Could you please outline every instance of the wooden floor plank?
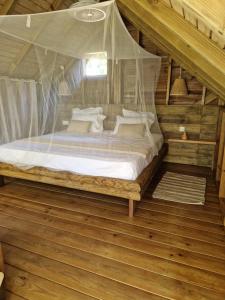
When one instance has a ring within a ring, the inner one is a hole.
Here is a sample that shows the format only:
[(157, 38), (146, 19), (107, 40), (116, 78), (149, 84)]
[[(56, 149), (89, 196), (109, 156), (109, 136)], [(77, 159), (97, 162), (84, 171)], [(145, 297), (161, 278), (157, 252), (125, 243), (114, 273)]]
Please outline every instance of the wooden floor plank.
[(31, 272), (26, 272), (12, 266), (6, 264), (6, 271), (5, 283), (6, 289), (19, 296), (27, 300), (54, 300), (58, 299), (77, 300), (92, 300), (97, 299), (90, 296), (85, 295), (70, 289), (64, 287), (41, 277), (40, 276), (36, 276), (30, 273)]
[[(121, 298), (122, 299), (149, 299), (149, 294), (144, 292), (145, 291), (153, 292), (154, 294), (171, 299), (176, 298), (180, 300), (185, 293), (187, 300), (200, 300), (213, 299), (224, 300), (225, 292), (214, 291), (210, 289), (206, 289), (182, 282), (180, 282), (170, 278), (166, 278), (157, 274), (146, 272), (130, 267), (130, 271), (133, 269), (133, 272), (126, 272), (119, 263), (117, 269), (107, 267), (103, 268), (96, 264), (96, 273), (98, 273), (100, 269), (106, 273), (110, 274), (111, 278), (114, 275), (124, 281), (128, 281), (130, 285), (125, 285), (119, 281), (109, 280), (105, 277), (90, 273), (79, 268), (75, 268), (67, 264), (62, 263), (15, 247), (4, 245), (6, 252), (6, 262), (17, 267), (18, 268), (27, 271), (35, 275), (44, 277), (71, 289), (75, 286), (77, 290), (91, 294), (91, 296), (102, 299), (103, 298), (112, 300)], [(85, 264), (88, 268), (91, 261), (87, 260)], [(82, 258), (76, 258), (77, 262)]]
[(177, 209), (176, 213), (182, 216), (184, 213), (186, 217), (187, 215), (185, 214), (193, 214), (192, 217), (196, 217), (197, 220), (200, 217), (205, 217), (203, 216), (215, 218), (216, 217), (220, 218), (220, 212), (219, 208), (217, 209), (213, 209), (208, 207), (204, 205), (199, 205), (187, 204), (177, 203), (175, 202), (158, 199), (153, 199), (152, 196), (150, 197), (144, 197), (141, 202), (142, 206), (143, 204), (143, 210), (144, 208), (148, 209), (151, 207), (156, 209), (156, 210), (161, 208), (162, 211), (165, 211), (165, 206), (170, 209), (171, 209), (174, 214), (173, 210)]
[[(137, 252), (126, 249), (125, 253), (124, 248), (112, 245), (109, 253), (107, 253), (107, 245), (103, 244), (101, 248), (95, 246), (95, 254), (92, 254), (92, 249), (86, 247), (82, 247), (81, 243), (79, 247), (74, 248), (54, 243), (45, 239), (37, 239), (36, 235), (26, 234), (16, 231), (2, 230), (0, 227), (0, 232), (2, 240), (6, 244), (26, 250), (82, 269), (90, 272), (94, 272), (105, 277), (121, 282), (128, 285), (132, 285), (140, 288), (137, 281), (135, 282), (128, 277), (121, 276), (121, 274), (133, 274), (134, 278), (137, 277), (142, 281), (146, 277), (150, 279), (152, 274), (155, 273), (184, 282), (190, 283), (198, 286), (225, 292), (225, 286), (223, 285), (225, 281), (225, 275), (222, 276), (211, 272), (204, 271), (199, 269), (188, 266), (183, 266), (179, 264), (158, 258), (151, 255), (144, 255)], [(8, 249), (5, 245), (6, 253), (8, 253)], [(95, 245), (94, 240), (91, 244)], [(225, 268), (225, 261), (223, 265)]]
[(202, 213), (203, 215), (207, 214), (212, 215), (221, 216), (221, 211), (220, 213), (219, 205), (217, 208), (209, 207), (205, 205), (200, 205), (186, 204), (169, 201), (156, 199), (152, 198), (152, 194), (149, 196), (145, 196), (142, 200), (140, 204), (147, 207), (150, 205), (154, 207), (160, 208), (165, 210), (165, 209), (169, 207), (171, 209), (177, 209), (181, 212), (183, 211), (191, 213), (194, 212), (198, 213), (201, 217)]
[[(206, 231), (198, 229), (192, 229), (191, 232), (189, 227), (179, 226), (178, 225), (154, 220), (151, 218), (144, 220), (136, 216), (132, 221), (128, 218), (122, 213), (117, 213), (100, 207), (95, 207), (95, 209), (87, 205), (83, 204), (83, 201), (74, 200), (71, 196), (67, 196), (63, 197), (63, 195), (49, 194), (46, 197), (45, 193), (38, 193), (39, 197), (35, 196), (33, 192), (27, 194), (28, 192), (24, 190), (24, 195), (21, 195), (21, 198), (16, 199), (12, 198), (10, 202), (16, 206), (20, 206), (24, 207), (25, 204), (29, 209), (32, 205), (31, 202), (48, 205), (58, 208), (62, 209), (61, 208), (80, 213), (87, 214), (93, 216), (98, 217), (105, 216), (103, 218), (118, 221), (116, 222), (127, 223), (122, 227), (126, 227), (126, 225), (131, 223), (133, 225), (139, 226), (153, 230), (158, 230), (162, 232), (168, 232), (174, 234), (198, 239), (202, 239), (206, 241), (220, 244), (225, 245), (224, 231), (222, 228), (220, 234), (222, 235), (217, 235), (211, 232)], [(0, 202), (7, 203), (9, 202), (8, 198), (4, 196), (0, 196)], [(18, 199), (28, 200), (28, 202), (22, 202)], [(53, 208), (49, 209), (53, 212)], [(171, 218), (175, 218), (172, 215)]]
[(135, 251), (136, 255), (142, 255), (143, 253), (149, 255), (186, 265), (195, 267), (199, 269), (206, 270), (223, 275), (225, 275), (225, 260), (221, 260), (217, 258), (211, 257), (204, 255), (183, 250), (178, 248), (172, 247), (149, 240), (149, 241), (132, 237), (122, 234), (110, 231), (98, 231), (99, 235), (93, 235), (93, 231), (86, 232), (86, 235), (83, 235), (66, 232), (58, 229), (48, 227), (19, 219), (1, 215), (1, 226), (5, 226), (0, 229), (2, 240), (6, 238), (4, 228), (8, 228), (12, 231), (16, 231), (20, 233), (20, 235), (24, 234), (28, 236), (35, 234), (37, 236), (37, 240), (45, 236), (45, 238), (52, 242), (56, 242), (63, 245), (85, 251), (87, 251), (93, 248), (102, 256), (104, 256), (108, 253), (108, 249), (115, 248), (117, 245), (126, 256), (130, 249)]
[[(190, 236), (197, 239), (203, 239), (210, 242), (213, 242), (225, 245), (224, 231), (221, 232), (221, 236), (207, 231), (206, 232), (198, 229), (193, 229), (190, 231), (189, 227), (178, 226), (174, 224), (167, 223), (153, 220), (152, 219), (145, 221), (137, 217), (132, 221), (125, 216), (121, 213), (117, 214), (114, 212), (104, 209), (105, 215), (104, 213), (105, 218), (110, 219), (116, 219), (117, 222), (130, 223), (135, 224), (138, 226), (143, 226), (150, 229), (163, 231), (172, 233), (177, 234), (181, 233), (182, 236)], [(51, 208), (50, 211), (53, 212), (53, 208), (58, 208), (81, 213), (97, 216), (103, 216), (102, 212), (103, 208), (98, 208), (90, 210), (90, 206), (84, 205), (82, 200), (80, 204), (71, 197), (67, 198), (62, 197), (58, 198), (57, 195), (52, 195), (48, 197), (28, 197), (28, 195), (21, 198), (11, 198), (10, 203), (14, 204), (15, 206), (22, 207), (29, 209), (33, 206), (35, 206), (35, 210), (38, 210), (38, 204), (42, 204), (46, 205)], [(9, 198), (4, 196), (0, 196), (0, 202), (5, 203), (9, 203)], [(20, 199), (24, 200), (24, 198), (29, 202), (20, 201)], [(40, 206), (40, 210), (42, 211), (44, 207)], [(63, 210), (58, 210), (60, 212)]]
[[(199, 253), (204, 253), (208, 255), (225, 259), (224, 247), (222, 246), (192, 239), (173, 235), (169, 235), (161, 232), (155, 232), (139, 227), (128, 224), (129, 226), (127, 233), (133, 235), (135, 231), (135, 235), (141, 238), (150, 239), (154, 238), (164, 244), (169, 244), (177, 247), (183, 249)], [(65, 231), (74, 232), (78, 232), (84, 234), (91, 232), (94, 236), (96, 233), (96, 228), (93, 228), (93, 224), (91, 225), (86, 225), (84, 221), (84, 223), (78, 223), (74, 221), (68, 220), (68, 218), (56, 217), (51, 216), (48, 209), (45, 209), (45, 214), (25, 209), (18, 208), (14, 206), (7, 204), (0, 204), (0, 213), (1, 211), (5, 214), (13, 215), (15, 217), (19, 216), (20, 218), (29, 220), (36, 223), (45, 225), (60, 229), (60, 228), (64, 228)], [(87, 223), (89, 217), (87, 215), (85, 219)], [(120, 230), (124, 230), (124, 226), (121, 228), (117, 228)], [(98, 232), (100, 232), (100, 228), (98, 228)], [(103, 225), (103, 221), (101, 224)]]
[[(7, 204), (0, 204), (0, 212), (17, 217), (28, 220), (35, 223), (53, 227), (58, 229), (62, 228), (66, 231), (75, 233), (77, 232), (84, 235), (89, 234), (96, 235), (96, 227), (93, 227), (94, 219), (87, 216), (82, 216), (82, 222), (77, 223), (74, 219), (74, 213), (68, 212), (68, 210), (66, 216), (63, 211), (63, 216), (59, 217), (52, 216), (49, 212), (53, 213), (51, 208), (44, 208), (43, 213), (35, 212), (30, 210), (18, 208)], [(130, 224), (126, 224), (126, 227), (122, 222), (121, 227), (116, 225), (117, 232), (121, 232), (149, 240), (150, 239), (158, 241), (164, 244), (169, 244), (176, 247), (187, 250), (199, 253), (204, 253), (211, 256), (225, 259), (224, 245), (214, 244), (202, 241), (200, 244), (198, 240), (173, 235), (169, 235), (164, 233), (141, 228)], [(101, 232), (101, 237), (106, 232), (101, 229), (101, 225), (104, 229), (104, 217), (99, 224), (99, 218), (97, 219), (98, 225), (98, 232)], [(89, 221), (90, 225), (86, 225)], [(67, 218), (69, 214), (70, 218)]]
[[(6, 254), (6, 262), (11, 265), (13, 265), (19, 269), (29, 273), (43, 278), (47, 280), (49, 279), (53, 282), (67, 288), (72, 291), (74, 289), (95, 298), (100, 299), (112, 300), (117, 299), (131, 300), (140, 299), (146, 300), (150, 298), (159, 300), (163, 298), (133, 287), (107, 278), (84, 270), (80, 268), (76, 268), (64, 263), (53, 260), (21, 249), (3, 244)], [(157, 287), (153, 287), (149, 277), (149, 280), (142, 281), (143, 288), (148, 285), (152, 286), (152, 289), (157, 291)], [(128, 277), (132, 280), (132, 276), (124, 272), (121, 276)], [(86, 262), (87, 268), (90, 260)], [(222, 293), (217, 295), (220, 297)], [(81, 258), (77, 257), (78, 261)], [(141, 279), (136, 278), (137, 281)]]
[[(203, 215), (209, 216), (214, 215), (221, 217), (221, 212), (219, 208), (219, 200), (217, 196), (217, 202), (218, 208), (209, 207), (205, 205), (197, 205), (174, 202), (162, 200), (152, 199), (152, 192), (147, 196), (148, 193), (145, 194), (142, 200), (139, 205), (139, 207), (148, 208), (148, 206), (155, 208), (155, 210), (159, 209), (163, 211), (166, 210), (164, 206), (171, 209), (176, 209), (181, 215), (184, 213), (195, 213), (197, 219)], [(35, 183), (20, 180), (15, 182), (14, 181), (15, 187), (22, 186), (21, 190), (28, 189), (36, 188), (40, 188), (43, 190), (51, 191), (66, 194), (78, 196), (84, 198), (88, 198), (93, 200), (97, 199), (102, 202), (115, 203), (127, 207), (128, 203), (122, 199), (106, 195), (102, 195), (94, 193), (62, 188), (63, 187), (52, 186), (40, 183), (38, 185)], [(0, 190), (0, 194), (6, 195), (12, 191), (12, 184), (9, 188), (5, 185), (4, 189)], [(205, 203), (207, 205), (207, 199)], [(201, 212), (201, 214), (198, 213)]]
[[(176, 225), (189, 227), (216, 233), (224, 234), (223, 227), (222, 218), (217, 217), (217, 224), (212, 224), (211, 222), (207, 222), (186, 217), (183, 216), (181, 217), (177, 215), (172, 215), (167, 212), (162, 212), (137, 210), (136, 216), (138, 216), (149, 219), (154, 220), (165, 222)], [(72, 197), (68, 195), (60, 195), (55, 192), (44, 191), (39, 189), (32, 189), (19, 191), (19, 188), (14, 186), (15, 194), (16, 192), (17, 197), (21, 196), (21, 192), (23, 197), (28, 197), (32, 199), (44, 199), (42, 198), (51, 199), (60, 198), (64, 200), (68, 198), (68, 201), (73, 201), (74, 204), (80, 204), (80, 198), (76, 197)], [(127, 212), (127, 208), (119, 205), (113, 205), (109, 203), (105, 203), (99, 208), (99, 202), (84, 198), (82, 200), (82, 204), (87, 205), (92, 208), (97, 210), (102, 209), (108, 209), (113, 212), (119, 212), (125, 215)], [(4, 192), (4, 186), (2, 190)]]
[(22, 297), (7, 291), (5, 291), (5, 299), (8, 300), (24, 300), (26, 299)]
[[(91, 299), (109, 300), (113, 299), (158, 300), (169, 299), (178, 300), (219, 300), (225, 298), (225, 240), (218, 200), (218, 189), (210, 175), (208, 169), (166, 164), (153, 181), (139, 206), (133, 219), (127, 217), (127, 202), (118, 198), (24, 181), (7, 181), (7, 185), (0, 189), (0, 239), (3, 243), (3, 248), (6, 264), (6, 274), (5, 285), (8, 299), (14, 300)], [(207, 178), (206, 195), (206, 202), (204, 206), (197, 206), (160, 200), (152, 198), (152, 193), (163, 174), (169, 167), (171, 171)]]

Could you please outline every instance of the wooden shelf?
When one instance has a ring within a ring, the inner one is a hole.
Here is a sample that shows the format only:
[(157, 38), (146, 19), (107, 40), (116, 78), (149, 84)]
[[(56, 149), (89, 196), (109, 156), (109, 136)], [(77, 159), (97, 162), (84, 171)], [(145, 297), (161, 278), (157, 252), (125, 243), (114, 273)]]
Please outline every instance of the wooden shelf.
[(167, 142), (170, 143), (168, 142), (183, 143), (196, 144), (211, 145), (216, 145), (216, 142), (214, 141), (198, 140), (191, 140), (187, 139), (189, 140), (173, 139), (168, 139)]

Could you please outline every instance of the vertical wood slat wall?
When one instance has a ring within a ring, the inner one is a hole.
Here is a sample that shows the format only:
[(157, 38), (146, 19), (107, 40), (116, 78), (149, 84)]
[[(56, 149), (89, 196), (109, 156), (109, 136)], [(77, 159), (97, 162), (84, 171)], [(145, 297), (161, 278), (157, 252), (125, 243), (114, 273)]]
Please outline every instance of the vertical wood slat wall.
[[(179, 74), (179, 67), (176, 62), (172, 61), (168, 55), (164, 53), (146, 37), (142, 33), (137, 34), (137, 29), (126, 20), (124, 20), (130, 33), (142, 47), (154, 54), (162, 56), (162, 63), (160, 76), (156, 96), (156, 104), (158, 116), (161, 128), (165, 138), (168, 139), (180, 138), (179, 126), (185, 126), (188, 134), (189, 139), (198, 140), (202, 140), (217, 141), (217, 133), (219, 110), (218, 103), (219, 99), (213, 95), (194, 77), (183, 70), (182, 75), (186, 82), (189, 94), (185, 97), (173, 97), (169, 95), (168, 87), (170, 87)], [(190, 144), (170, 142), (169, 145), (169, 152), (166, 161), (178, 163), (195, 165), (200, 166), (210, 167), (214, 164), (215, 150), (215, 145), (208, 145)], [(168, 73), (171, 72), (170, 84), (168, 82)], [(210, 105), (203, 105), (208, 101)]]

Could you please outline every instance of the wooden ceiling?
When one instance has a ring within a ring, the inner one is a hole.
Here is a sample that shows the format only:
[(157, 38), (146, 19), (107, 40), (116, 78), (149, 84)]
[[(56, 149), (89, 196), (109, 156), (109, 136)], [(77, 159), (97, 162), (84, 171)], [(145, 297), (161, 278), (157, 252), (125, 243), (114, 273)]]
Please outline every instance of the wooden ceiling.
[[(193, 25), (200, 31), (205, 34), (208, 38), (215, 42), (220, 48), (225, 49), (225, 0), (155, 0), (149, 0), (149, 2), (157, 3), (159, 1), (163, 2), (167, 6), (171, 8), (180, 14), (184, 19), (188, 21)], [(77, 0), (0, 0), (0, 14), (20, 14), (39, 13), (41, 12), (67, 8), (73, 3)]]
[(73, 3), (77, 1), (69, 0), (0, 0), (0, 14), (4, 15), (7, 14), (24, 14), (39, 13), (47, 11), (62, 9), (66, 9)]
[(204, 34), (211, 40), (215, 42), (220, 48), (225, 49), (225, 0), (162, 0), (166, 5), (172, 8), (182, 16), (186, 20), (193, 24), (196, 28)]
[(158, 46), (171, 56), (176, 62), (193, 75), (205, 86), (216, 94), (223, 100), (225, 100), (225, 51), (218, 46), (214, 41), (198, 30), (198, 28), (185, 19), (170, 6), (166, 5), (164, 1), (154, 0), (133, 0), (131, 5), (130, 0), (117, 0), (120, 11), (136, 28), (142, 32)]
[[(0, 75), (5, 75), (13, 77), (28, 79), (33, 78), (38, 79), (40, 75), (39, 72), (39, 68), (32, 44), (26, 43), (21, 40), (21, 41), (4, 37), (1, 33), (0, 61)], [(71, 0), (0, 0), (0, 14), (4, 15), (7, 14), (26, 14), (39, 13), (49, 11), (64, 9), (68, 8), (75, 1)], [(57, 63), (64, 64), (60, 59)]]
[[(210, 89), (222, 99), (225, 99), (225, 53), (224, 49), (225, 43), (225, 0), (131, 0), (117, 0), (121, 13), (141, 31), (152, 40), (182, 66), (201, 81), (204, 85)], [(28, 14), (67, 8), (77, 0), (0, 0), (0, 14)], [(30, 49), (29, 45), (19, 52), (14, 60), (14, 64), (23, 59)]]

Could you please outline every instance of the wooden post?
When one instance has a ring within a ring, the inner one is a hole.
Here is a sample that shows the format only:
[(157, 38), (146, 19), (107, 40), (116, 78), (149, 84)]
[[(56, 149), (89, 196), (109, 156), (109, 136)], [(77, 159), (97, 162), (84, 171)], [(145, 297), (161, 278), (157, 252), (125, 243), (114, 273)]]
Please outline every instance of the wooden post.
[(220, 182), (219, 197), (221, 198), (225, 198), (225, 147), (224, 145), (223, 159), (221, 171), (221, 177)]
[(225, 145), (225, 112), (223, 112), (222, 115), (222, 119), (220, 129), (219, 146), (217, 162), (217, 166), (216, 179), (218, 181), (220, 181), (221, 177), (222, 167), (223, 157), (223, 153)]
[(168, 73), (167, 78), (167, 82), (166, 97), (166, 105), (169, 105), (170, 91), (171, 82), (172, 66), (172, 58), (169, 58)]
[(129, 216), (131, 219), (134, 215), (135, 208), (136, 204), (136, 201), (130, 199), (129, 202)]
[(2, 247), (0, 243), (0, 272), (3, 272), (4, 268), (3, 257)]
[(0, 174), (0, 188), (2, 185), (3, 187), (5, 183), (4, 182), (4, 176), (1, 176)]
[(207, 90), (205, 86), (203, 86), (202, 94), (201, 105), (205, 105), (206, 92)]
[(0, 300), (2, 300), (6, 299), (5, 296), (4, 290), (3, 289), (2, 284), (4, 277), (4, 270), (3, 255), (1, 244), (0, 245)]
[(223, 218), (223, 224), (225, 228), (225, 145), (224, 147), (223, 161), (222, 165), (221, 174), (220, 187), (219, 192), (220, 206)]

